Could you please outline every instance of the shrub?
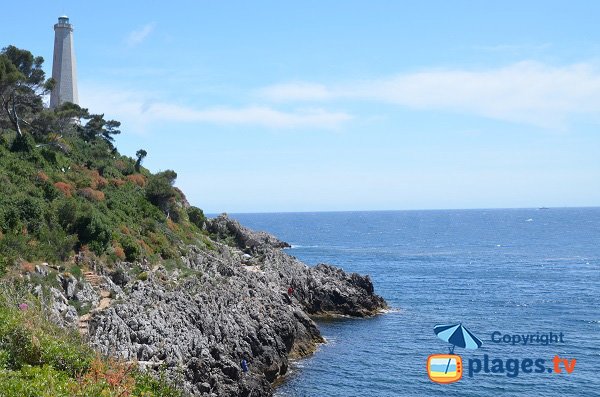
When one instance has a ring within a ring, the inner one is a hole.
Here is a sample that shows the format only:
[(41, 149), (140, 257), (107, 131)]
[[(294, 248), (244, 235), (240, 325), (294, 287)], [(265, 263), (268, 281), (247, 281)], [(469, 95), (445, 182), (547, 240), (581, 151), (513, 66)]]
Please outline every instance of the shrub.
[(141, 251), (139, 246), (134, 239), (126, 235), (120, 242), (126, 259), (129, 261), (134, 261), (140, 257)]
[(176, 177), (176, 172), (168, 170), (157, 174), (150, 177), (146, 186), (146, 195), (149, 201), (165, 211), (167, 203), (170, 199), (175, 197), (175, 192), (172, 186)]
[(143, 175), (139, 174), (131, 174), (133, 175), (129, 175), (125, 178), (129, 181), (140, 187), (144, 187), (146, 184), (146, 179)]
[(81, 244), (88, 244), (91, 250), (100, 255), (107, 247), (110, 241), (111, 234), (111, 230), (107, 222), (102, 215), (95, 211), (91, 211), (91, 213), (86, 213), (79, 215), (74, 225), (74, 230), (77, 234)]
[(102, 177), (110, 179), (111, 178), (120, 178), (122, 175), (121, 171), (120, 171), (115, 167), (111, 165), (104, 165), (100, 170)]
[(114, 178), (113, 178), (109, 180), (109, 183), (116, 187), (119, 187), (125, 184), (126, 182), (125, 180)]
[(105, 200), (105, 195), (103, 192), (87, 187), (89, 188), (84, 188), (77, 190), (77, 194), (91, 201), (96, 201), (96, 202)]
[(40, 153), (43, 158), (49, 163), (54, 164), (58, 164), (59, 160), (59, 157), (58, 157), (56, 152), (43, 148)]
[(42, 182), (46, 182), (50, 179), (49, 178), (46, 174), (46, 173), (40, 170), (40, 171), (37, 172), (36, 176), (36, 180)]
[(190, 222), (195, 225), (199, 228), (202, 229), (206, 220), (206, 218), (202, 210), (199, 208), (192, 206), (187, 209), (187, 212)]
[(64, 230), (69, 230), (73, 228), (77, 217), (78, 208), (76, 202), (72, 200), (66, 200), (59, 203), (56, 211), (59, 223)]
[(0, 205), (0, 229), (17, 231), (26, 233), (38, 233), (45, 222), (44, 217), (44, 210), (46, 206), (44, 202), (37, 197), (18, 195), (10, 198)]
[(48, 183), (44, 183), (42, 187), (43, 191), (44, 198), (49, 202), (54, 200), (60, 197), (61, 196), (61, 192), (53, 185)]
[(115, 168), (119, 170), (121, 172), (125, 171), (127, 167), (126, 163), (122, 160), (116, 160), (114, 164)]
[(108, 185), (108, 180), (101, 176), (97, 170), (93, 170), (89, 172), (89, 173), (91, 181), (90, 187), (93, 189), (97, 189), (102, 188)]
[(5, 272), (6, 268), (11, 267), (15, 260), (14, 257), (4, 256), (0, 256), (0, 276), (3, 276)]
[(97, 178), (96, 184), (98, 189), (99, 188), (100, 189), (105, 187), (108, 186), (108, 180), (101, 176)]
[(166, 208), (166, 212), (170, 219), (174, 222), (179, 223), (182, 219), (182, 214), (183, 210), (181, 206), (174, 199), (170, 199), (167, 203)]
[(31, 152), (35, 146), (35, 142), (33, 138), (32, 138), (30, 134), (24, 134), (22, 135), (17, 135), (13, 141), (11, 147), (11, 152)]
[(145, 252), (149, 254), (153, 254), (154, 252), (154, 250), (142, 239), (137, 240), (137, 241), (143, 252)]
[(34, 233), (38, 233), (45, 222), (44, 215), (45, 203), (41, 200), (37, 198), (31, 197), (27, 197), (19, 201), (19, 207), (22, 219), (24, 221), (28, 231)]
[(65, 197), (71, 197), (74, 189), (74, 187), (68, 183), (64, 182), (56, 182), (54, 185), (58, 190), (62, 192)]
[(63, 371), (72, 376), (83, 371), (88, 367), (91, 357), (91, 350), (80, 343), (73, 334), (59, 330), (51, 324), (46, 322), (36, 306), (29, 303), (27, 311), (20, 311), (13, 307), (7, 307), (6, 304), (13, 303), (4, 298), (0, 308), (0, 349), (6, 352), (9, 358), (5, 360), (9, 369), (17, 370), (27, 365), (50, 365), (56, 369)]
[(122, 247), (117, 243), (113, 243), (113, 250), (116, 257), (121, 260), (125, 260), (126, 259), (126, 255)]
[[(113, 359), (104, 359), (95, 354), (84, 344), (76, 333), (66, 331), (47, 321), (40, 309), (41, 305), (25, 292), (11, 285), (5, 284), (0, 286), (0, 396), (7, 397), (180, 397), (181, 393), (175, 390), (162, 377), (158, 380), (135, 369), (134, 365)], [(16, 307), (19, 302), (28, 302), (27, 310), (21, 311)]]
[(127, 175), (132, 174), (135, 172), (135, 163), (133, 159), (129, 159), (125, 157), (121, 157), (121, 159), (115, 161), (115, 168), (119, 170), (123, 175)]
[(36, 252), (39, 258), (41, 258), (47, 261), (65, 261), (71, 256), (78, 241), (77, 235), (73, 234), (68, 234), (66, 231), (59, 227), (54, 226), (52, 229), (45, 227), (40, 234), (38, 248)]
[(75, 380), (69, 378), (67, 374), (57, 370), (48, 365), (34, 367), (27, 365), (16, 371), (0, 371), (0, 383), (2, 386), (2, 397), (72, 397), (71, 391), (76, 385)]
[(26, 237), (11, 233), (6, 233), (0, 241), (0, 252), (2, 253), (0, 256), (0, 274), (2, 274), (6, 268), (12, 266), (16, 263), (18, 258), (20, 258), (26, 253), (30, 251), (26, 244)]
[(177, 225), (171, 219), (167, 219), (166, 222), (167, 226), (169, 230), (174, 232), (178, 230)]
[(134, 391), (134, 396), (161, 397), (180, 397), (183, 395), (171, 386), (168, 381), (165, 380), (163, 374), (161, 374), (160, 379), (156, 379), (146, 373), (136, 374), (136, 383)]
[(83, 188), (92, 186), (92, 177), (88, 169), (84, 167), (80, 166), (74, 165), (69, 173), (67, 174), (71, 182), (78, 188)]
[(21, 273), (34, 273), (35, 269), (35, 265), (29, 262), (25, 261), (21, 263), (20, 268)]

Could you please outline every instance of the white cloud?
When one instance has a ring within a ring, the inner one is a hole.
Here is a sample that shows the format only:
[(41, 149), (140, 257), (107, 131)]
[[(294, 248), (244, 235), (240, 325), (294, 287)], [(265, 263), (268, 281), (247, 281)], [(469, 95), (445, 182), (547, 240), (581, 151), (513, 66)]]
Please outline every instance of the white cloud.
[(129, 47), (133, 47), (140, 44), (155, 30), (156, 24), (154, 23), (149, 23), (138, 29), (133, 31), (128, 34), (125, 40)]
[(600, 70), (593, 64), (585, 63), (562, 66), (551, 66), (536, 62), (527, 61), (513, 64), (505, 67), (485, 70), (433, 70), (395, 75), (390, 77), (365, 81), (359, 81), (331, 87), (312, 83), (294, 83), (271, 86), (260, 90), (266, 99), (281, 101), (320, 101), (336, 99), (346, 99), (390, 103), (414, 109), (449, 111), (550, 128), (562, 128), (571, 116), (586, 115), (596, 117), (600, 115)]
[[(410, 109), (458, 113), (553, 129), (564, 129), (573, 117), (582, 116), (600, 121), (600, 69), (593, 63), (584, 63), (562, 66), (552, 66), (537, 62), (528, 61), (486, 70), (430, 70), (395, 75), (382, 78), (331, 85), (303, 82), (294, 82), (266, 87), (258, 90), (259, 105), (231, 106), (213, 106), (200, 108), (173, 103), (147, 92), (109, 88), (101, 86), (81, 86), (82, 96), (94, 111), (106, 111), (110, 117), (119, 119), (135, 130), (142, 131), (152, 122), (167, 121), (229, 125), (251, 125), (270, 128), (292, 128), (305, 127), (323, 129), (335, 129), (354, 118), (346, 112), (326, 110), (322, 104), (340, 101), (387, 103)], [(280, 107), (283, 102), (310, 105), (300, 108)], [(277, 102), (277, 107), (267, 104)]]
[(288, 112), (281, 111), (265, 106), (248, 106), (239, 108), (221, 107), (216, 107), (201, 109), (196, 109), (163, 103), (150, 104), (146, 113), (152, 118), (164, 120), (195, 122), (208, 122), (218, 124), (247, 124), (275, 128), (289, 128), (306, 126), (324, 128), (335, 128), (341, 123), (352, 118), (348, 114), (340, 112), (329, 112), (322, 109), (311, 109)]
[(270, 128), (278, 128), (282, 129), (304, 127), (324, 129), (335, 129), (345, 122), (351, 120), (352, 116), (344, 112), (333, 112), (318, 108), (300, 109), (289, 111), (278, 110), (268, 106), (256, 105), (237, 107), (218, 107), (196, 108), (162, 101), (153, 93), (130, 90), (118, 90), (84, 82), (81, 87), (82, 106), (89, 108), (91, 112), (105, 112), (107, 117), (119, 120), (134, 131), (143, 132), (150, 123), (164, 121), (173, 122), (206, 123), (222, 125), (251, 125)]

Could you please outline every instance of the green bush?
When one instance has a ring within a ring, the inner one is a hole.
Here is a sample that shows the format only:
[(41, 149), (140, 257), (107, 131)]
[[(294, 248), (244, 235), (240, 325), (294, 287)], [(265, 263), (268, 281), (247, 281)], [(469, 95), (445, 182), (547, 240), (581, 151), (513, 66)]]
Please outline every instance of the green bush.
[(46, 206), (44, 202), (38, 198), (33, 196), (20, 194), (3, 200), (2, 207), (2, 229), (6, 231), (10, 230), (21, 231), (22, 228), (26, 228), (29, 233), (37, 234), (44, 222), (44, 210)]
[(125, 254), (126, 260), (132, 262), (138, 259), (141, 255), (141, 250), (139, 246), (135, 240), (129, 236), (124, 236), (120, 242), (122, 247)]
[(77, 234), (81, 244), (88, 244), (91, 250), (97, 254), (101, 254), (107, 248), (111, 238), (111, 230), (104, 216), (97, 212), (92, 210), (91, 213), (85, 213), (79, 214), (74, 226), (74, 230)]
[(178, 203), (177, 203), (173, 200), (169, 200), (166, 206), (166, 214), (167, 212), (169, 218), (174, 222), (179, 223), (182, 219), (182, 214), (183, 210)]
[(136, 383), (134, 391), (134, 395), (139, 396), (146, 396), (150, 397), (154, 396), (159, 397), (181, 397), (182, 393), (172, 387), (162, 376), (158, 379), (156, 379), (146, 373), (141, 373), (136, 375)]
[(49, 202), (54, 200), (60, 197), (62, 195), (61, 194), (57, 188), (53, 185), (49, 183), (44, 183), (42, 186), (43, 191), (45, 200), (49, 201)]
[(187, 209), (187, 212), (190, 222), (195, 225), (199, 228), (202, 229), (206, 221), (206, 217), (201, 209), (193, 206), (192, 206)]
[(63, 229), (67, 230), (71, 230), (75, 225), (77, 218), (78, 207), (76, 200), (69, 200), (65, 199), (65, 200), (60, 201), (56, 207), (56, 212), (59, 223)]
[(175, 197), (175, 192), (172, 185), (174, 181), (171, 174), (165, 172), (157, 174), (149, 178), (146, 188), (146, 195), (149, 201), (163, 210), (165, 208), (169, 200)]
[(28, 252), (27, 237), (19, 234), (7, 233), (0, 240), (0, 270), (4, 267), (11, 267), (16, 261), (16, 260), (24, 256), (27, 257)]
[(73, 265), (69, 270), (69, 271), (75, 278), (80, 279), (82, 278), (82, 271), (81, 267), (77, 265)]
[(120, 171), (115, 167), (112, 165), (104, 164), (100, 166), (99, 171), (102, 176), (106, 178), (121, 178), (123, 175), (121, 171)]
[(11, 151), (16, 152), (28, 152), (32, 151), (32, 150), (35, 145), (33, 138), (28, 134), (24, 135), (17, 135), (13, 142), (11, 146)]
[(2, 370), (8, 369), (10, 362), (10, 353), (4, 350), (0, 350), (0, 372), (2, 372)]
[[(5, 367), (10, 369), (17, 370), (26, 365), (43, 365), (48, 364), (73, 376), (87, 369), (94, 355), (91, 350), (80, 342), (78, 335), (61, 329), (46, 321), (33, 297), (26, 298), (28, 293), (19, 290), (19, 287), (2, 285), (3, 294), (7, 294), (7, 290), (13, 290), (11, 298), (3, 297), (0, 301), (0, 351), (3, 351)], [(28, 303), (28, 310), (22, 311), (17, 309), (18, 303)], [(22, 296), (16, 299), (26, 302), (14, 302), (15, 296)]]
[[(0, 396), (7, 397), (180, 397), (181, 393), (169, 385), (163, 378), (157, 379), (141, 373), (131, 366), (116, 360), (101, 358), (83, 343), (76, 332), (68, 332), (47, 321), (41, 310), (41, 305), (27, 293), (25, 287), (4, 282), (0, 287)], [(28, 306), (27, 310), (18, 310), (18, 304), (27, 302)]]
[(57, 370), (48, 365), (34, 367), (27, 365), (16, 371), (0, 371), (0, 384), (2, 389), (0, 395), (4, 397), (73, 397), (72, 391), (76, 384), (75, 380), (69, 378), (67, 374)]

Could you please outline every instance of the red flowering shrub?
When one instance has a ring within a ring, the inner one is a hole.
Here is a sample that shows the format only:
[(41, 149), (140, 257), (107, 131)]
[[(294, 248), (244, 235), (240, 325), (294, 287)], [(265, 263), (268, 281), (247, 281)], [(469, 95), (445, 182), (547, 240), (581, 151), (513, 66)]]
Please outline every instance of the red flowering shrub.
[(64, 182), (56, 182), (54, 185), (57, 189), (63, 193), (65, 197), (71, 197), (74, 189), (72, 185), (68, 183)]

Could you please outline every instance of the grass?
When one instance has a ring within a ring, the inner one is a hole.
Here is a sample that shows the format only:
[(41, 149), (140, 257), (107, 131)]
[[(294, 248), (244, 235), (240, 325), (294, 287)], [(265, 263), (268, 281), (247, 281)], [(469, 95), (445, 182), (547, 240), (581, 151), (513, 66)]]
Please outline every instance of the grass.
[(4, 281), (0, 285), (0, 397), (178, 397), (182, 394), (169, 385), (137, 370), (134, 365), (99, 356), (83, 343), (77, 333), (60, 328), (48, 321), (38, 301), (26, 292), (26, 288), (16, 283)]
[(89, 313), (91, 309), (91, 304), (89, 303), (83, 303), (80, 301), (75, 299), (71, 299), (70, 301), (69, 299), (69, 305), (74, 307), (76, 310), (79, 316), (81, 316)]
[(76, 278), (79, 280), (83, 279), (82, 278), (82, 270), (80, 266), (74, 265), (70, 268), (70, 273)]

